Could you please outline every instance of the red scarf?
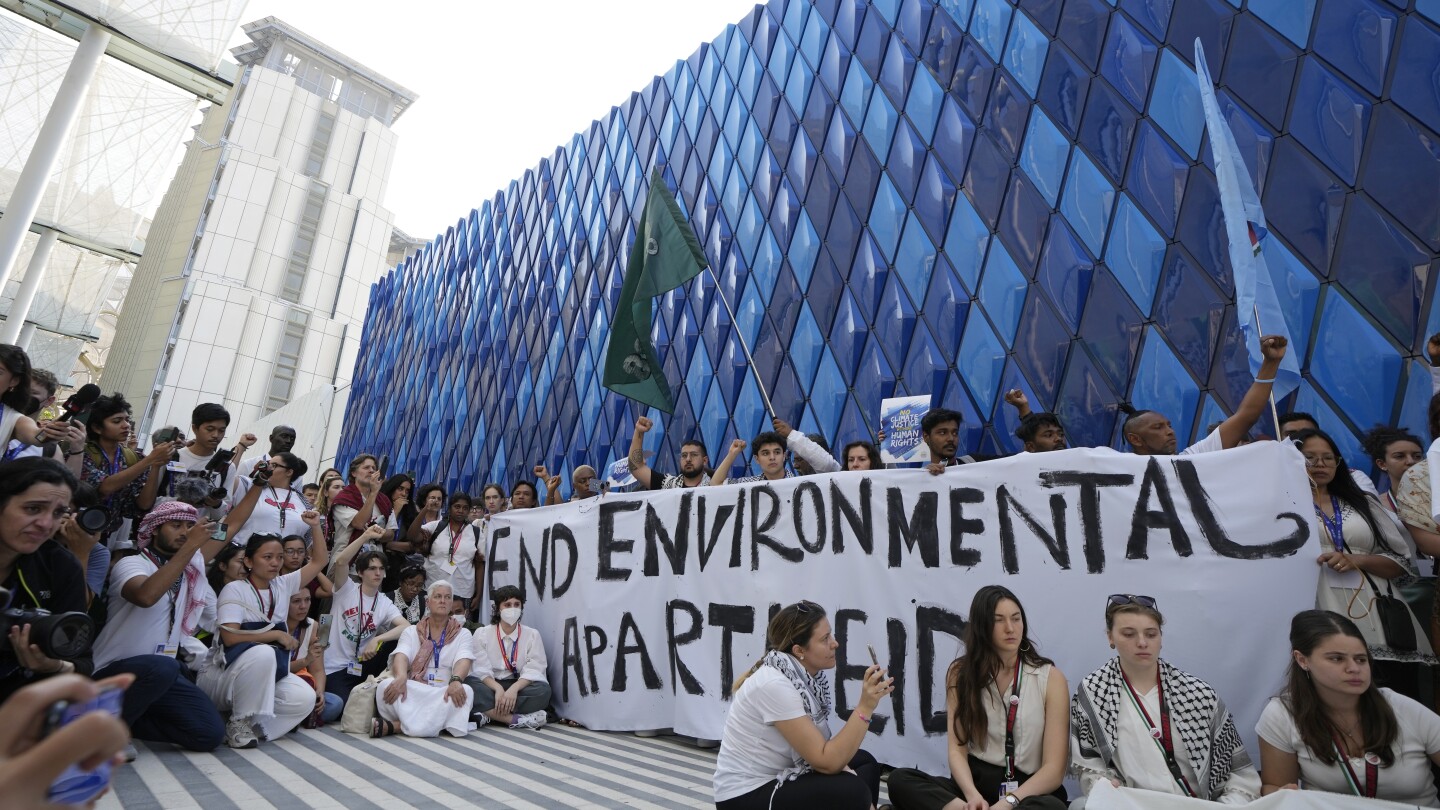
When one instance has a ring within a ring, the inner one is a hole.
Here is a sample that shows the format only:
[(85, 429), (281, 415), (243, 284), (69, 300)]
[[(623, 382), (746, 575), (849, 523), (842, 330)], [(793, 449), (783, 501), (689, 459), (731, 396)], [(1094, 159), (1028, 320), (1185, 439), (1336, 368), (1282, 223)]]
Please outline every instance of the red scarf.
[[(334, 513), (335, 507), (341, 506), (359, 510), (364, 506), (365, 498), (356, 484), (351, 483), (341, 490), (332, 500), (327, 518), (331, 536), (327, 538), (332, 549), (336, 546), (334, 539), (341, 530), (336, 524)], [(392, 501), (383, 493), (378, 493), (371, 517), (372, 522), (381, 517), (388, 517), (392, 510)], [(365, 530), (351, 527), (345, 545), (355, 541)]]

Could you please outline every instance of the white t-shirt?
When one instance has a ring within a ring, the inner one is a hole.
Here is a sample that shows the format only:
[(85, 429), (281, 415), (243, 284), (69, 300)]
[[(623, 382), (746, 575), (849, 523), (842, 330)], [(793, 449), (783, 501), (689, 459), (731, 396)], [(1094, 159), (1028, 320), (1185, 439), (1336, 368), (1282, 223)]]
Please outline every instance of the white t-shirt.
[[(178, 649), (181, 635), (181, 611), (190, 598), (183, 572), (179, 578), (178, 608), (171, 608), (178, 603), (174, 591), (167, 589), (151, 607), (141, 607), (127, 600), (121, 595), (125, 585), (133, 579), (146, 579), (160, 569), (145, 553), (125, 557), (117, 561), (111, 571), (108, 598), (108, 618), (94, 645), (94, 663), (97, 670), (115, 661), (147, 654), (164, 654), (167, 648)], [(214, 604), (216, 596), (205, 578), (201, 577), (198, 582), (208, 603)]]
[(362, 635), (367, 640), (386, 631), (394, 622), (403, 618), (393, 601), (382, 593), (362, 598), (359, 582), (347, 578), (333, 597), (329, 648), (326, 655), (326, 673), (341, 671), (357, 661), (358, 644)]
[[(1431, 771), (1429, 755), (1440, 751), (1440, 717), (1418, 702), (1385, 688), (1380, 688), (1380, 693), (1389, 703), (1398, 721), (1399, 735), (1392, 749), (1395, 755), (1395, 765), (1379, 768), (1377, 798), (1405, 804), (1433, 807), (1437, 806), (1437, 793)], [(1263, 740), (1281, 751), (1298, 755), (1300, 775), (1305, 789), (1352, 795), (1347, 777), (1340, 764), (1326, 766), (1314, 757), (1301, 739), (1293, 718), (1279, 698), (1272, 698), (1262, 713), (1255, 730)], [(1351, 758), (1352, 767), (1362, 782), (1366, 777), (1366, 764), (1363, 758)]]
[[(533, 628), (521, 623), (508, 635), (501, 633), (499, 624), (484, 625), (474, 632), (475, 664), (473, 675), (482, 681), (489, 676), (499, 680), (522, 678), (532, 682), (547, 682), (547, 659), (540, 634)], [(515, 664), (517, 672), (512, 674), (504, 656), (508, 652)]]
[[(796, 752), (774, 726), (776, 722), (807, 717), (800, 693), (784, 674), (770, 666), (762, 666), (746, 680), (734, 695), (726, 721), (713, 779), (714, 799), (716, 803), (745, 794), (770, 781), (795, 764)], [(831, 730), (827, 727), (819, 729), (827, 741), (831, 736)]]
[[(457, 662), (464, 660), (473, 660), (474, 656), (472, 634), (462, 627), (454, 639), (448, 643), (444, 644), (440, 652), (439, 668), (435, 667), (433, 658), (427, 662), (426, 670), (431, 684), (445, 687)], [(390, 655), (404, 655), (408, 661), (413, 661), (419, 651), (420, 643), (419, 630), (417, 626), (411, 626), (404, 630), (398, 640), (394, 652)]]
[(1212, 431), (1204, 438), (1181, 451), (1178, 455), (1188, 455), (1200, 453), (1219, 451), (1224, 449), (1223, 441), (1218, 428)]
[[(444, 528), (435, 539), (425, 563), (427, 585), (442, 580), (449, 581), (453, 587), (453, 595), (457, 598), (473, 598), (475, 590), (475, 573), (473, 562), (477, 559), (483, 559), (479, 544), (484, 533), (482, 529), (472, 526), (468, 521), (462, 525), (459, 539), (452, 537), (447, 519)], [(422, 525), (421, 530), (432, 535), (442, 523), (437, 520)]]
[(302, 569), (274, 578), (267, 590), (257, 590), (247, 578), (227, 584), (220, 592), (217, 613), (217, 624), (222, 625), (256, 622), (278, 622), (283, 624), (287, 621), (290, 598), (301, 589)]
[(292, 489), (277, 490), (267, 486), (262, 486), (261, 493), (249, 518), (237, 531), (231, 542), (237, 545), (244, 545), (252, 534), (271, 534), (282, 537), (289, 535), (309, 536), (309, 529), (300, 518), (301, 513), (308, 508), (307, 503), (300, 493)]

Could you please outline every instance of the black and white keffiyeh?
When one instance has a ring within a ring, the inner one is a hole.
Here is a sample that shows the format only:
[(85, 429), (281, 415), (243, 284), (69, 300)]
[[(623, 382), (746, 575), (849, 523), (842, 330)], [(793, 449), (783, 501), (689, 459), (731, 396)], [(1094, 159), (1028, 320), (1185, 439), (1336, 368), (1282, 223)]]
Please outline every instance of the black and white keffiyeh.
[[(1253, 765), (1230, 714), (1212, 687), (1203, 681), (1170, 665), (1162, 659), (1159, 664), (1162, 687), (1173, 722), (1183, 740), (1191, 766), (1205, 781), (1203, 798), (1216, 801), (1224, 791), (1233, 771)], [(1097, 758), (1124, 778), (1115, 760), (1119, 714), (1125, 701), (1125, 684), (1117, 657), (1083, 679), (1071, 705), (1071, 728), (1082, 756)]]
[[(811, 676), (793, 656), (782, 651), (772, 650), (765, 655), (762, 665), (773, 667), (785, 676), (800, 694), (803, 706), (812, 721), (821, 729), (827, 728), (832, 704), (831, 686), (824, 672)], [(811, 766), (796, 752), (793, 765), (777, 776), (777, 786), (812, 770)]]

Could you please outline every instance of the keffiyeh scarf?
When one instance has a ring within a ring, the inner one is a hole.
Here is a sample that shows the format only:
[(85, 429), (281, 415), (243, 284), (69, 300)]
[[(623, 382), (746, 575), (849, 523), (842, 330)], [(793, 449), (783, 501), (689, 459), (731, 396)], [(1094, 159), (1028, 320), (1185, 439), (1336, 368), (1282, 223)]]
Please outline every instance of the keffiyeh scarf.
[[(765, 655), (762, 665), (773, 667), (785, 676), (800, 694), (803, 707), (816, 726), (823, 729), (827, 728), (832, 704), (831, 688), (828, 680), (823, 673), (811, 676), (794, 657), (784, 652), (773, 650)], [(777, 776), (777, 788), (782, 784), (812, 770), (811, 765), (795, 752), (792, 767), (785, 770)]]
[[(1191, 767), (1205, 781), (1203, 799), (1216, 801), (1225, 789), (1232, 771), (1252, 765), (1230, 714), (1212, 687), (1203, 681), (1160, 660), (1159, 665), (1161, 682), (1172, 720), (1184, 743)], [(1119, 713), (1128, 702), (1118, 657), (1084, 678), (1071, 705), (1071, 728), (1082, 756), (1099, 758), (1124, 779), (1115, 760)]]
[[(187, 562), (183, 572), (185, 602), (176, 606), (182, 635), (187, 636), (194, 635), (208, 601), (207, 594), (209, 587), (205, 574), (201, 555), (197, 553)], [(144, 552), (150, 546), (156, 529), (163, 523), (174, 521), (196, 523), (197, 511), (194, 506), (177, 501), (167, 501), (156, 505), (145, 517), (139, 525), (136, 542), (137, 548)], [(162, 566), (167, 559), (152, 551)], [(179, 599), (178, 592), (174, 598)]]

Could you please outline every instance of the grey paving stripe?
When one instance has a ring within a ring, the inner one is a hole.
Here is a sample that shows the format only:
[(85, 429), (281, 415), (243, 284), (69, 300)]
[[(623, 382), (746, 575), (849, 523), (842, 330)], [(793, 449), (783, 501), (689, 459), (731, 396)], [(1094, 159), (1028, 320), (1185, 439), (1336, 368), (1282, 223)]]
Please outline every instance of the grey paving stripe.
[(159, 753), (162, 766), (183, 786), (187, 789), (195, 802), (208, 810), (238, 810), (238, 807), (214, 781), (212, 777), (200, 770), (189, 758), (188, 753), (178, 750)]
[[(124, 807), (131, 810), (165, 810), (136, 769), (128, 764), (115, 769), (112, 773), (111, 794), (116, 797), (124, 796)], [(136, 746), (141, 752), (140, 756), (150, 756), (138, 742)]]
[(589, 752), (598, 761), (631, 766), (649, 774), (669, 774), (677, 783), (694, 785), (698, 792), (708, 795), (710, 778), (713, 773), (713, 766), (688, 768), (655, 758), (646, 758), (642, 753), (616, 747), (606, 748), (604, 744), (611, 741), (588, 739), (578, 736), (563, 738), (546, 731), (527, 734), (527, 745), (534, 750), (547, 750), (555, 754), (569, 750)]
[[(348, 808), (360, 806), (367, 802), (372, 803), (373, 791), (379, 791), (394, 797), (403, 785), (383, 772), (376, 772), (372, 769), (348, 769), (343, 775), (349, 779), (350, 784), (336, 779), (324, 768), (289, 751), (290, 745), (267, 746), (262, 750), (278, 763), (288, 768), (322, 790), (331, 798), (342, 803)], [(299, 747), (305, 734), (291, 734), (284, 740)], [(316, 751), (319, 758), (328, 760), (323, 751)], [(307, 752), (316, 750), (306, 747)], [(357, 792), (356, 788), (366, 792)]]
[[(601, 798), (585, 791), (591, 779), (582, 774), (570, 781), (556, 780), (554, 774), (536, 767), (518, 768), (510, 763), (501, 764), (482, 754), (494, 754), (498, 752), (475, 740), (477, 734), (473, 732), (465, 738), (446, 738), (443, 752), (435, 750), (432, 742), (399, 736), (387, 738), (409, 749), (418, 756), (432, 758), (438, 754), (474, 761), (485, 780), (503, 786), (506, 791), (543, 806), (564, 806), (555, 804), (556, 792), (563, 792), (573, 796), (580, 802), (598, 802)], [(519, 780), (510, 777), (524, 774), (527, 778)], [(513, 756), (520, 752), (512, 749), (507, 752)], [(455, 766), (447, 764), (446, 768), (459, 769)], [(472, 789), (464, 789), (468, 793), (473, 793)]]
[[(230, 750), (222, 748), (216, 751), (216, 757), (239, 779), (243, 781), (253, 790), (265, 797), (276, 796), (287, 796), (291, 791), (247, 758), (242, 751)], [(380, 810), (380, 806), (364, 798), (358, 798), (357, 803), (349, 806), (349, 810)], [(264, 753), (273, 757), (279, 746), (262, 743), (265, 747)], [(207, 803), (203, 802), (207, 810), (212, 810)], [(314, 766), (310, 766), (305, 770), (312, 770)]]
[[(314, 751), (334, 764), (344, 766), (347, 772), (382, 786), (385, 792), (416, 807), (434, 803), (435, 799), (411, 788), (405, 783), (391, 778), (383, 772), (319, 742), (311, 734), (325, 734), (345, 748), (365, 749), (366, 754), (383, 758), (383, 752), (375, 747), (367, 737), (345, 734), (335, 730), (326, 730), (290, 736), (301, 746)], [(437, 787), (458, 796), (470, 796), (475, 793), (474, 789), (459, 784), (440, 774), (431, 774), (426, 777)], [(395, 770), (409, 777), (409, 772), (402, 765)]]

